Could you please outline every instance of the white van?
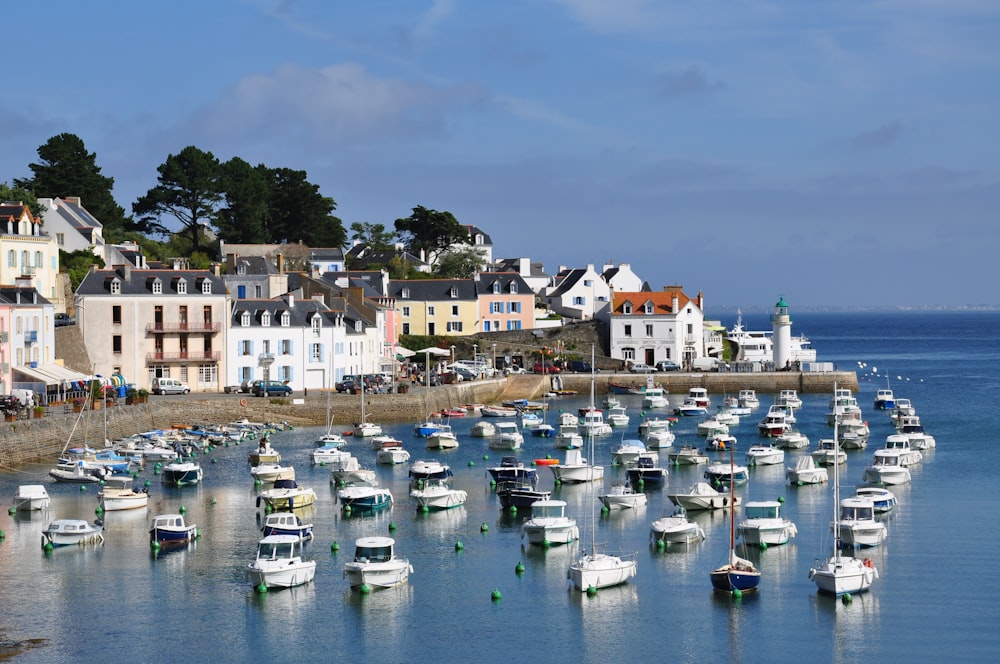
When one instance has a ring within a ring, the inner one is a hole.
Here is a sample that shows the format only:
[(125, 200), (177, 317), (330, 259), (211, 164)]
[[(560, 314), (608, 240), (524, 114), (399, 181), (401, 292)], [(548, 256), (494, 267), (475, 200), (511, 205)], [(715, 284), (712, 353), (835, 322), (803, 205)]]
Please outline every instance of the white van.
[(165, 394), (187, 394), (191, 391), (188, 385), (176, 379), (163, 377), (153, 378), (151, 393), (158, 395)]

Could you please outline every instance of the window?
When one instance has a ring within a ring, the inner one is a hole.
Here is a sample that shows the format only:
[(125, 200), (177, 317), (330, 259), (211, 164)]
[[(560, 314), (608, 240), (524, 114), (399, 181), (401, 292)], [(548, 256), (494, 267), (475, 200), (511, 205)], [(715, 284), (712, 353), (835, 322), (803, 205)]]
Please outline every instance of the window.
[(279, 380), (283, 382), (290, 382), (292, 379), (292, 366), (280, 366), (278, 369)]
[(410, 317), (410, 307), (408, 306), (403, 306), (402, 309), (402, 316), (405, 317)]
[(521, 302), (511, 302), (509, 308), (509, 313), (521, 313)]
[(451, 310), (451, 315), (456, 317), (459, 316), (459, 306), (457, 305), (452, 305)]
[(631, 315), (632, 313), (632, 307), (630, 303), (624, 303), (622, 309), (622, 313), (625, 315)]
[(311, 320), (311, 326), (314, 337), (319, 337), (322, 325), (322, 319), (320, 315), (316, 314)]
[(8, 254), (8, 267), (16, 267), (17, 263), (16, 258), (16, 253), (14, 250), (10, 250)]
[(162, 281), (158, 279), (154, 279), (152, 283), (152, 290), (153, 294), (162, 294)]
[(212, 285), (210, 280), (207, 278), (203, 280), (201, 290), (202, 294), (212, 294)]
[(246, 327), (250, 325), (251, 318), (249, 312), (244, 311), (241, 315), (241, 326)]
[(406, 322), (405, 321), (402, 325), (402, 332), (405, 336), (410, 334), (410, 323)]
[(447, 331), (452, 332), (461, 332), (463, 327), (462, 321), (453, 321), (447, 323)]
[(252, 355), (252, 340), (243, 340), (239, 342), (239, 354), (244, 356), (248, 356)]
[(453, 287), (450, 290), (450, 297), (453, 299), (458, 298), (458, 292), (457, 288)]
[(198, 379), (200, 384), (214, 384), (218, 382), (217, 365), (213, 364), (201, 364), (198, 368)]
[(588, 288), (593, 286), (593, 281), (588, 279), (586, 280), (584, 280), (583, 285)]
[(245, 275), (246, 273), (246, 264), (242, 262), (240, 262), (237, 267), (237, 274), (240, 275)]
[(653, 325), (651, 324), (646, 324), (645, 326), (646, 336), (648, 337), (652, 337), (654, 336), (653, 331)]
[(492, 331), (491, 322), (491, 321), (486, 320), (488, 321), (484, 321), (484, 332), (488, 332)]
[(512, 294), (517, 294), (518, 292), (518, 287), (517, 283), (512, 281), (510, 284), (509, 288), (509, 292)]
[(186, 357), (188, 350), (188, 334), (180, 334), (178, 341), (179, 349), (182, 357)]
[(112, 335), (112, 352), (115, 354), (122, 354), (122, 335)]
[(187, 365), (182, 365), (180, 368), (180, 375), (179, 379), (183, 382), (187, 382), (189, 378)]
[(253, 367), (241, 367), (239, 370), (240, 381), (249, 381), (253, 379)]
[(406, 287), (404, 287), (401, 291), (401, 297), (407, 299), (411, 298), (410, 297), (410, 289)]
[(203, 321), (206, 327), (211, 327), (213, 319), (213, 311), (211, 305), (207, 305), (203, 307)]
[(149, 382), (151, 383), (154, 378), (161, 378), (170, 377), (169, 367), (166, 365), (151, 365), (148, 372)]
[(518, 330), (522, 329), (521, 322), (520, 320), (512, 320), (507, 322), (507, 330)]
[(287, 328), (290, 324), (290, 315), (286, 312), (282, 312), (280, 319), (280, 325)]
[(435, 314), (435, 306), (432, 305), (427, 307), (427, 315), (430, 316), (434, 316)]
[(257, 300), (263, 297), (262, 285), (255, 285), (254, 288), (254, 296)]
[(652, 303), (646, 303), (644, 307), (644, 313), (648, 314), (652, 314), (653, 312), (653, 307)]
[(185, 279), (181, 279), (176, 282), (177, 294), (187, 294), (187, 283)]
[(112, 324), (122, 324), (122, 309), (121, 305), (112, 305)]
[(265, 339), (264, 341), (263, 339), (263, 351), (266, 355), (271, 353), (270, 340)]
[(110, 282), (110, 290), (111, 294), (116, 294), (116, 295), (121, 293), (121, 282), (116, 279)]
[(281, 342), (281, 353), (284, 355), (290, 355), (292, 351), (292, 340), (282, 339)]
[(622, 348), (622, 359), (627, 361), (631, 360), (635, 360), (635, 348)]
[(497, 282), (494, 282), (492, 288), (492, 293), (497, 294), (501, 293), (501, 285), (499, 281), (495, 281)]
[(237, 299), (246, 299), (246, 285), (237, 285)]
[(490, 312), (495, 314), (504, 313), (504, 302), (492, 302)]
[(188, 306), (183, 305), (178, 308), (178, 321), (182, 329), (187, 329), (188, 325)]
[(266, 327), (270, 327), (271, 318), (270, 313), (265, 311), (261, 315), (261, 326)]
[(310, 360), (313, 362), (323, 362), (322, 351), (322, 344), (316, 343), (310, 344)]
[(573, 299), (573, 304), (576, 305), (584, 305), (585, 303), (585, 298), (581, 296), (575, 296)]
[(632, 326), (630, 325), (625, 325), (624, 328), (624, 336), (628, 337), (632, 336)]
[(65, 242), (65, 234), (63, 233), (56, 233), (56, 237), (57, 245), (60, 246), (64, 246)]

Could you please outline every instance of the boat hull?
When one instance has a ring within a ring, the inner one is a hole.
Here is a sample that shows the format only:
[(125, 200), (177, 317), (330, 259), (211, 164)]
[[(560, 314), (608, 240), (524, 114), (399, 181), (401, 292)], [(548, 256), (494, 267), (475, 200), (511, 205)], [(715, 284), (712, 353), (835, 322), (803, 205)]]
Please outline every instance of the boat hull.
[(661, 541), (667, 543), (685, 544), (705, 540), (704, 530), (698, 525), (689, 521), (683, 517), (666, 517), (652, 523), (650, 534), (651, 541)]
[(598, 589), (616, 586), (626, 582), (636, 575), (637, 563), (635, 559), (595, 553), (583, 556), (571, 565), (568, 573), (568, 577), (576, 589), (585, 592), (591, 588)]
[(814, 582), (821, 593), (839, 596), (848, 593), (858, 593), (868, 590), (878, 575), (877, 569), (870, 562), (848, 557), (834, 557), (822, 562), (818, 567), (810, 569), (809, 576)]
[(386, 562), (365, 563), (355, 562), (350, 562), (345, 565), (344, 575), (352, 588), (359, 588), (365, 586), (376, 589), (382, 589), (395, 587), (407, 582), (412, 569), (408, 561), (401, 559), (396, 559)]
[(248, 566), (246, 576), (252, 587), (256, 588), (263, 584), (267, 588), (289, 588), (303, 585), (314, 580), (316, 565), (315, 561), (308, 561), (280, 559), (274, 564), (270, 561), (256, 561)]
[(528, 521), (522, 526), (523, 533), (529, 544), (537, 545), (554, 544), (567, 544), (579, 539), (579, 531), (575, 523), (563, 524), (532, 523)]
[(603, 480), (604, 474), (603, 466), (575, 465), (555, 464), (549, 466), (556, 481), (564, 483), (580, 483)]
[(711, 572), (711, 582), (715, 590), (728, 593), (737, 590), (745, 593), (755, 591), (759, 585), (760, 579), (760, 572), (752, 571), (740, 570), (728, 564)]

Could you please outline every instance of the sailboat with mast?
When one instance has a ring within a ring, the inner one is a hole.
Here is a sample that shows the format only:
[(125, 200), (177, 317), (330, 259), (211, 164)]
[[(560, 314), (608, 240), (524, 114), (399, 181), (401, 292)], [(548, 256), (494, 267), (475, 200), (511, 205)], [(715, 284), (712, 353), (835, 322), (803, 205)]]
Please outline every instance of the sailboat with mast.
[[(877, 568), (870, 559), (860, 559), (840, 554), (842, 547), (840, 521), (839, 464), (834, 464), (833, 498), (834, 512), (832, 529), (833, 535), (833, 550), (831, 556), (810, 569), (809, 578), (814, 581), (819, 591), (827, 594), (842, 595), (861, 592), (869, 589), (875, 579), (879, 577)], [(836, 428), (838, 424), (834, 421), (834, 438), (836, 441)]]
[(355, 424), (353, 435), (360, 438), (379, 436), (383, 435), (383, 431), (380, 425), (369, 422), (366, 417), (365, 402), (366, 383), (364, 372), (364, 358), (362, 354), (362, 368), (359, 377), (359, 387), (361, 399), (361, 417), (359, 422)]
[[(735, 597), (739, 597), (744, 593), (756, 590), (760, 581), (760, 572), (751, 561), (740, 557), (736, 554), (735, 543), (735, 504), (730, 506), (730, 519), (728, 560), (725, 564), (715, 569), (710, 574), (714, 590), (730, 593)], [(734, 490), (735, 486), (735, 446), (731, 445), (730, 450), (731, 464), (729, 493), (735, 498)]]
[[(637, 552), (626, 556), (615, 556), (598, 552), (596, 541), (596, 499), (591, 495), (591, 544), (589, 550), (584, 550), (579, 558), (570, 565), (567, 576), (577, 590), (589, 593), (593, 593), (602, 588), (620, 585), (637, 574)], [(592, 469), (595, 450), (595, 434), (591, 431), (588, 435), (590, 442), (590, 462)], [(593, 406), (594, 376), (592, 371), (591, 390), (591, 406)], [(593, 366), (593, 348), (591, 365)]]

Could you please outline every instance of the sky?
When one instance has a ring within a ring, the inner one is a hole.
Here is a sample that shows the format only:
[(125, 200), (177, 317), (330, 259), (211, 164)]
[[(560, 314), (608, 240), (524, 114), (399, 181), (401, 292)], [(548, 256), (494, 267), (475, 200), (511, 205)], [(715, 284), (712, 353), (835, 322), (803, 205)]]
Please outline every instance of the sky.
[(125, 209), (156, 184), (157, 166), (191, 144), (220, 158), (301, 170), (335, 202), (346, 229), (356, 221), (390, 228), (419, 205), (451, 214), (492, 237), (494, 257), (531, 257), (553, 275), (561, 267), (626, 263), (655, 290), (675, 284), (714, 307), (769, 308), (781, 296), (793, 307), (998, 305), (1000, 208), (1000, 4), (993, 0), (683, 0), (366, 0), (178, 0), (154, 3), (111, 0), (95, 3), (38, 0), (5, 6), (6, 64), (0, 107), (0, 182), (29, 176), (40, 145), (61, 132), (77, 134), (115, 185), (113, 195)]

